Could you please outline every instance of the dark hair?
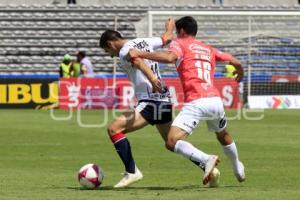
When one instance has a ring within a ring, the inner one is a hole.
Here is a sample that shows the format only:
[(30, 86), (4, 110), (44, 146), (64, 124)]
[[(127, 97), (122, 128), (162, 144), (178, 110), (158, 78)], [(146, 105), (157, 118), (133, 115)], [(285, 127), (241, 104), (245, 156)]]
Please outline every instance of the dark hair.
[(86, 55), (86, 52), (84, 51), (79, 51), (77, 55), (78, 56), (82, 57), (83, 59)]
[(196, 36), (197, 32), (198, 29), (196, 20), (192, 17), (190, 16), (187, 16), (183, 17), (177, 20), (175, 24), (176, 26), (176, 30), (178, 34), (182, 28), (183, 29), (185, 33), (189, 35)]
[(123, 38), (119, 32), (112, 30), (107, 30), (103, 33), (102, 34), (99, 42), (99, 46), (102, 48), (106, 48), (108, 47), (107, 44), (108, 41), (114, 41), (119, 39), (123, 39)]

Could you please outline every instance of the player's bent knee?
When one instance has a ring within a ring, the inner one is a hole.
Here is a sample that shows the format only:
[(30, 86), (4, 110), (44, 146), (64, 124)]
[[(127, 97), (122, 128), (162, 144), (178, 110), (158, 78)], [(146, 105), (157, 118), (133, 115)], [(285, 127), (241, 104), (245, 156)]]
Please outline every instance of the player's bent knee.
[(108, 125), (106, 129), (107, 129), (107, 132), (109, 136), (113, 136), (114, 134), (113, 133), (113, 129), (111, 125), (112, 124)]
[(170, 144), (171, 143), (166, 142), (165, 145), (166, 149), (168, 149), (168, 150), (173, 152), (174, 151), (174, 147), (176, 147)]
[(123, 119), (118, 118), (112, 122), (111, 123), (107, 125), (107, 132), (109, 135), (110, 136), (114, 136), (116, 134), (121, 133), (125, 134), (126, 130), (125, 132), (125, 126), (122, 120)]
[(107, 127), (107, 132), (109, 136), (113, 136), (118, 133), (117, 130), (118, 130), (115, 124), (113, 122), (111, 125), (110, 123)]
[(177, 140), (172, 138), (169, 138), (166, 142), (166, 144), (165, 145), (168, 150), (173, 151), (174, 151)]

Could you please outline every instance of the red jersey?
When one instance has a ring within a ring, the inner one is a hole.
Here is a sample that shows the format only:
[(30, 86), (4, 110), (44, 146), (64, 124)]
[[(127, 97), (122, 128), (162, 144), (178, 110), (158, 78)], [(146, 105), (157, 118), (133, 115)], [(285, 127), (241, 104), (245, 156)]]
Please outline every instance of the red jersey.
[(184, 101), (188, 102), (192, 101), (196, 99), (208, 97), (220, 96), (219, 92), (214, 86), (213, 79), (214, 81), (214, 76), (215, 66), (217, 61), (227, 61), (231, 60), (232, 56), (230, 54), (224, 53), (210, 46), (205, 44), (198, 40), (193, 37), (188, 37), (186, 38), (175, 38), (170, 45), (169, 51), (175, 53), (178, 58), (176, 64), (177, 70), (179, 74), (181, 81), (184, 93)]

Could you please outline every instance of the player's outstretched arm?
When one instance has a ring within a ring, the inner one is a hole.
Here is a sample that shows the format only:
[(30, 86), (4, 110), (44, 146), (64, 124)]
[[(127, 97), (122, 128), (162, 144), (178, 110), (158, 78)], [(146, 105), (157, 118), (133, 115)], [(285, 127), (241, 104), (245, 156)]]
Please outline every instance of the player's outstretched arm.
[(244, 74), (243, 68), (241, 62), (237, 59), (233, 57), (232, 57), (229, 62), (229, 64), (234, 66), (236, 70), (236, 71), (233, 72), (234, 75), (237, 75), (235, 79), (236, 79), (237, 82), (241, 82), (243, 78)]
[(177, 59), (177, 55), (172, 52), (165, 51), (155, 52), (151, 52), (141, 51), (134, 49), (132, 49), (129, 51), (129, 55), (132, 57), (137, 57), (145, 59), (147, 59), (155, 61), (162, 63), (175, 63), (175, 62)]
[(142, 71), (144, 75), (145, 75), (152, 85), (153, 89), (153, 92), (158, 92), (162, 93), (163, 92), (163, 88), (161, 83), (159, 79), (158, 79), (150, 68), (144, 63), (143, 59), (136, 57), (131, 57), (131, 62), (133, 65), (135, 67)]

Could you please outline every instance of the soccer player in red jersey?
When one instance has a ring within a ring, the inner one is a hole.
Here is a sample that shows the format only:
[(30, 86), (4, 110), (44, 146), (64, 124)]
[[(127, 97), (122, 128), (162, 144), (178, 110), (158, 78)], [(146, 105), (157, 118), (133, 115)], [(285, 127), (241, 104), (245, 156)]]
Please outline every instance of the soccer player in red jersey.
[[(224, 53), (211, 46), (205, 44), (195, 38), (197, 33), (197, 23), (195, 19), (189, 16), (185, 16), (176, 21), (176, 26), (177, 38), (171, 42), (169, 50), (160, 52), (143, 52), (135, 50), (130, 51), (130, 56), (149, 59), (164, 63), (175, 63), (182, 85), (185, 97), (184, 100), (185, 103), (182, 109), (173, 122), (166, 143), (167, 148), (190, 159), (198, 154), (195, 153), (197, 149), (185, 140), (192, 132), (201, 121), (206, 121), (209, 130), (215, 132), (218, 140), (223, 147), (225, 153), (231, 162), (234, 173), (239, 182), (245, 181), (245, 172), (243, 163), (239, 159), (236, 145), (231, 136), (226, 129), (227, 122), (223, 105), (222, 100), (218, 91), (215, 87), (213, 81), (216, 62), (225, 62), (233, 65), (236, 69), (236, 81), (240, 82), (243, 77), (243, 70), (241, 62), (228, 53)], [(203, 181), (204, 184), (208, 182), (207, 177), (204, 176)], [(211, 173), (211, 171), (205, 173)]]

